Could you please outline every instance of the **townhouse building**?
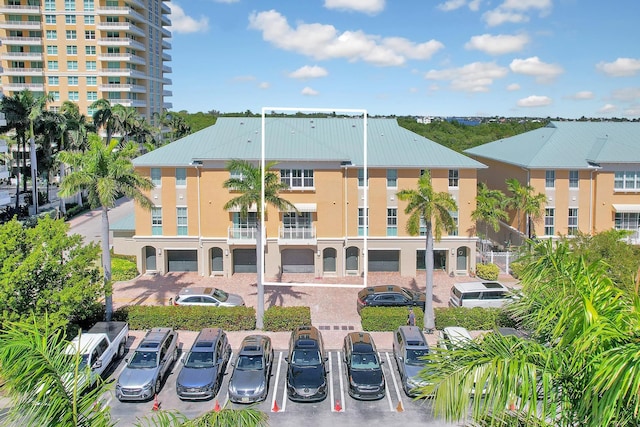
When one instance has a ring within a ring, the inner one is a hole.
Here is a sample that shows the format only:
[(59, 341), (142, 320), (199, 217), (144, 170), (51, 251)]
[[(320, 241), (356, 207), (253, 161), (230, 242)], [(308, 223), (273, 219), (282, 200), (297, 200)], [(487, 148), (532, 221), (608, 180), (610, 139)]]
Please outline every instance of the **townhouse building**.
[[(362, 117), (313, 118), (267, 117), (265, 121), (265, 160), (278, 162), (274, 169), (290, 188), (279, 195), (295, 205), (295, 211), (281, 212), (268, 205), (265, 213), (266, 244), (265, 255), (265, 272), (269, 278), (282, 273), (307, 273), (316, 277), (360, 275), (365, 271), (363, 259), (368, 259), (367, 271), (393, 271), (409, 277), (425, 267), (425, 236), (409, 236), (406, 230), (405, 202), (398, 201), (396, 194), (400, 189), (416, 189), (418, 180), (424, 170), (430, 170), (435, 191), (449, 193), (457, 200), (458, 211), (451, 213), (457, 221), (457, 229), (434, 244), (436, 268), (463, 275), (475, 268), (476, 238), (471, 213), (475, 208), (477, 173), (484, 165), (403, 128), (393, 119), (369, 119), (367, 127), (367, 184), (364, 178), (364, 121)], [(235, 210), (227, 211), (222, 207), (237, 194), (222, 187), (232, 174), (226, 167), (229, 159), (244, 159), (259, 165), (261, 157), (262, 118), (219, 118), (214, 125), (135, 159), (134, 166), (142, 174), (151, 178), (156, 187), (148, 194), (155, 206), (150, 212), (136, 205), (134, 216), (112, 225), (115, 252), (136, 255), (140, 272), (198, 271), (202, 276), (229, 276), (235, 273), (256, 271), (256, 208), (245, 217)], [(367, 257), (363, 257), (365, 229), (367, 233)]]
[(49, 104), (49, 109), (56, 111), (65, 99), (75, 102), (83, 114), (93, 116), (91, 104), (98, 99), (108, 99), (113, 104), (135, 107), (140, 114), (148, 118), (172, 106), (165, 99), (171, 95), (169, 73), (170, 27), (168, 0), (0, 0), (0, 85), (5, 96), (9, 96), (28, 88), (34, 95), (51, 94), (55, 100)]
[[(479, 171), (478, 179), (486, 183), (491, 188), (499, 189), (508, 194), (505, 179), (516, 178), (523, 184), (532, 186), (536, 193), (543, 193), (546, 197), (543, 214), (535, 224), (535, 232), (538, 237), (545, 236), (571, 235), (579, 232), (591, 234), (615, 228), (629, 230), (633, 233), (630, 242), (640, 243), (640, 122), (580, 122), (552, 121), (548, 126), (469, 149), (464, 152), (487, 165), (487, 169)], [(510, 226), (515, 226), (518, 220), (512, 212)], [(502, 230), (503, 235), (498, 240), (504, 239), (508, 231)]]

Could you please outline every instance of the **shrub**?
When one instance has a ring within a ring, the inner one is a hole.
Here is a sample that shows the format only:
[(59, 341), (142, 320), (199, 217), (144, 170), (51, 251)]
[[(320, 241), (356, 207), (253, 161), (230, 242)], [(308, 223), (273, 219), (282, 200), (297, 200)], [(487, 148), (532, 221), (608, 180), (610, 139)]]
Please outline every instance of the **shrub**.
[(300, 306), (288, 307), (272, 306), (265, 311), (264, 320), (264, 329), (267, 331), (289, 331), (298, 326), (311, 324), (311, 316), (309, 307)]
[(476, 267), (476, 273), (479, 278), (486, 280), (497, 280), (499, 275), (499, 271), (500, 271), (498, 266), (494, 264), (478, 264)]
[(127, 281), (133, 279), (139, 275), (136, 262), (132, 261), (127, 257), (119, 255), (112, 255), (112, 281)]
[[(120, 309), (115, 317), (119, 320), (127, 320), (131, 329), (149, 329), (155, 327), (171, 327), (175, 329), (196, 331), (205, 328), (219, 327), (229, 331), (255, 330), (255, 309), (251, 307), (218, 307), (214, 308), (203, 306), (129, 306), (124, 310)], [(122, 319), (126, 315), (126, 319)]]
[(89, 204), (78, 205), (76, 204), (69, 204), (71, 205), (67, 205), (67, 208), (65, 218), (67, 220), (76, 216), (85, 211), (89, 210)]
[(505, 309), (499, 308), (483, 308), (477, 307), (473, 308), (456, 307), (452, 308), (434, 308), (436, 329), (441, 330), (446, 327), (453, 326), (459, 326), (471, 330), (490, 330), (499, 327), (506, 326), (513, 327), (513, 322)]
[[(408, 309), (405, 307), (364, 307), (361, 311), (361, 320), (363, 331), (394, 331), (400, 326), (407, 324)], [(420, 308), (414, 307), (414, 312), (416, 319), (416, 325), (421, 326), (424, 321), (424, 317), (423, 312)]]

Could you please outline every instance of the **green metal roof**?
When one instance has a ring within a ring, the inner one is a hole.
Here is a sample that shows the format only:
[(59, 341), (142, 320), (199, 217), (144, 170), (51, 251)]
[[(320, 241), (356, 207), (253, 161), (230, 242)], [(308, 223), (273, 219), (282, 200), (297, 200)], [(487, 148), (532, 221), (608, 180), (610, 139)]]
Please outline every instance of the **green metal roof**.
[[(285, 118), (269, 117), (265, 119), (266, 160), (310, 162), (350, 162), (355, 166), (363, 166), (363, 118)], [(134, 166), (183, 166), (191, 164), (195, 160), (221, 160), (226, 161), (232, 159), (261, 160), (262, 118), (219, 118), (214, 125), (134, 159)], [(486, 167), (477, 161), (454, 151), (399, 126), (395, 119), (368, 119), (367, 146), (369, 167), (404, 168), (465, 168), (476, 169)]]
[(634, 122), (551, 122), (548, 126), (508, 138), (499, 140), (466, 150), (465, 153), (476, 157), (496, 160), (530, 169), (584, 169), (594, 165), (610, 163), (640, 163), (640, 123)]
[(132, 211), (132, 213), (111, 224), (109, 228), (112, 231), (135, 231), (135, 215)]

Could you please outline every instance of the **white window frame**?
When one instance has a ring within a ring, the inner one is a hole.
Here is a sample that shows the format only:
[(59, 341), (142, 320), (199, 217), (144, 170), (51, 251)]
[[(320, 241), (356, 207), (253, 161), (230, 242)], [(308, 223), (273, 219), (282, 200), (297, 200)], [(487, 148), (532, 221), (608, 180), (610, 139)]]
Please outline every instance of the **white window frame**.
[(576, 207), (569, 207), (568, 210), (568, 235), (573, 235), (577, 234), (578, 230), (578, 208)]
[(640, 171), (616, 171), (614, 174), (614, 191), (631, 192), (640, 192)]
[(579, 170), (570, 170), (569, 173), (569, 188), (574, 189), (579, 188)]
[(155, 206), (151, 208), (151, 217), (152, 231), (152, 235), (162, 235), (162, 207), (160, 206)]
[(397, 228), (398, 218), (398, 207), (387, 207), (387, 224), (386, 235), (392, 237), (397, 237), (398, 227)]
[(449, 169), (448, 172), (448, 187), (451, 188), (458, 188), (459, 186), (459, 170), (457, 169)]
[(552, 207), (545, 208), (544, 227), (544, 231), (546, 236), (553, 236), (555, 233), (555, 209), (556, 208)]
[(156, 168), (152, 167), (151, 169), (150, 167), (150, 177), (152, 181), (152, 182), (156, 187), (160, 187), (162, 183), (162, 172), (161, 168)]
[(179, 187), (186, 187), (187, 183), (186, 179), (187, 177), (186, 168), (182, 168), (178, 167), (179, 168), (175, 168), (175, 172), (176, 186)]
[(364, 236), (365, 234), (365, 219), (366, 217), (366, 229), (369, 230), (368, 222), (369, 216), (368, 214), (369, 208), (367, 208), (367, 213), (365, 217), (365, 209), (364, 207), (359, 207), (358, 210), (358, 236)]
[[(188, 208), (185, 206), (176, 206), (176, 221), (177, 229), (176, 231), (178, 236), (188, 236)], [(180, 214), (183, 213), (183, 215)]]
[(555, 188), (555, 178), (556, 180), (555, 174), (555, 170), (546, 170), (545, 173), (545, 188)]
[(387, 169), (387, 188), (397, 188), (398, 173), (398, 169)]
[(314, 169), (292, 169), (281, 169), (280, 174), (281, 182), (287, 184), (290, 190), (309, 189), (315, 189)]

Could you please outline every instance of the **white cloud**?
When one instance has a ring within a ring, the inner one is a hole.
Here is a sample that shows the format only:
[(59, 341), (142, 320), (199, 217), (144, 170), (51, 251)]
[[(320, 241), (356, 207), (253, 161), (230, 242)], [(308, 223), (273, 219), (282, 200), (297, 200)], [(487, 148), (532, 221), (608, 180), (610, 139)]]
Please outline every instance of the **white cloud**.
[(308, 87), (303, 88), (301, 92), (302, 95), (309, 96), (316, 96), (320, 93), (319, 92), (307, 86)]
[(508, 73), (509, 70), (494, 63), (485, 63), (475, 62), (462, 67), (442, 70), (431, 70), (425, 74), (425, 79), (432, 80), (450, 81), (451, 87), (454, 90), (468, 92), (488, 92), (488, 86), (492, 85), (495, 79), (504, 78)]
[(325, 0), (324, 7), (328, 9), (336, 9), (351, 10), (371, 14), (375, 14), (385, 9), (385, 0)]
[(606, 104), (599, 109), (598, 110), (599, 113), (609, 113), (614, 112), (618, 109), (617, 108), (615, 105), (611, 104)]
[(409, 87), (409, 92), (412, 93), (418, 93), (419, 91), (419, 89), (415, 87), (411, 87), (410, 89)]
[(520, 23), (529, 21), (528, 13), (533, 10), (537, 10), (541, 16), (547, 15), (550, 11), (552, 7), (552, 0), (505, 0), (500, 6), (483, 14), (483, 18), (488, 26), (497, 26), (506, 23)]
[(316, 65), (312, 66), (307, 65), (300, 68), (292, 72), (288, 76), (291, 78), (302, 79), (302, 80), (315, 78), (326, 77), (328, 74), (327, 70), (322, 67)]
[(269, 82), (260, 82), (258, 86), (259, 88), (264, 90), (269, 89), (271, 85), (270, 84)]
[(510, 69), (515, 73), (523, 74), (527, 75), (534, 76), (539, 83), (544, 83), (549, 82), (564, 72), (563, 68), (558, 65), (545, 63), (543, 62), (536, 56), (525, 59), (516, 59), (511, 62)]
[(633, 76), (640, 72), (640, 59), (628, 58), (618, 58), (613, 62), (607, 63), (601, 62), (596, 65), (596, 68), (607, 75), (613, 77), (620, 77)]
[(465, 48), (471, 50), (479, 50), (491, 55), (499, 55), (521, 51), (530, 40), (526, 34), (516, 35), (498, 35), (482, 34), (484, 35), (474, 36), (465, 44)]
[(552, 99), (546, 96), (541, 96), (534, 95), (518, 100), (517, 105), (520, 107), (535, 107), (546, 106), (552, 104)]
[(620, 101), (625, 102), (629, 102), (640, 101), (640, 87), (631, 87), (627, 88), (621, 88), (613, 91), (610, 98)]
[(340, 33), (334, 26), (316, 23), (312, 24), (299, 23), (296, 28), (290, 27), (285, 17), (274, 10), (252, 13), (249, 18), (249, 28), (262, 31), (263, 39), (284, 50), (291, 51), (319, 60), (342, 58), (352, 62), (363, 61), (380, 66), (401, 66), (409, 59), (428, 59), (436, 52), (444, 47), (442, 43), (434, 40), (423, 43), (415, 43), (404, 38), (396, 37), (385, 38), (375, 35), (367, 34), (361, 31), (347, 31)]
[(521, 87), (520, 85), (516, 83), (511, 83), (513, 84), (509, 84), (506, 89), (509, 91), (516, 91), (521, 89)]
[(171, 10), (170, 20), (171, 18), (171, 31), (174, 33), (187, 33), (204, 32), (208, 30), (208, 18), (204, 16), (200, 16), (197, 20), (193, 17), (187, 16), (182, 8), (172, 1), (168, 3)]
[(640, 104), (635, 104), (637, 105), (634, 105), (624, 109), (623, 114), (626, 116), (632, 117), (636, 117), (640, 116)]
[(467, 5), (469, 9), (473, 11), (478, 11), (481, 0), (469, 0), (471, 1), (463, 0), (448, 0), (443, 3), (438, 4), (437, 8), (445, 12), (450, 12), (448, 11), (456, 10), (466, 5)]
[(595, 96), (594, 96), (593, 92), (589, 91), (579, 91), (571, 96), (572, 99), (577, 100), (587, 100), (594, 99)]

